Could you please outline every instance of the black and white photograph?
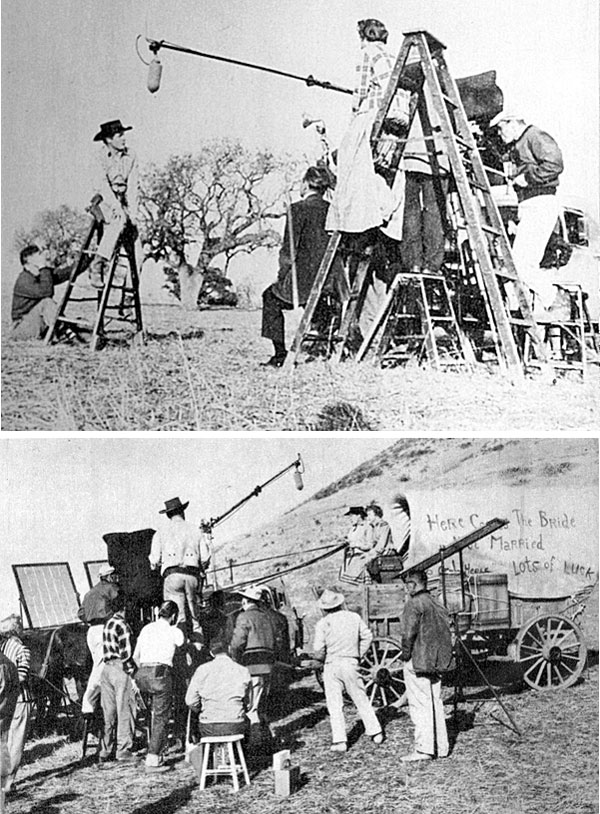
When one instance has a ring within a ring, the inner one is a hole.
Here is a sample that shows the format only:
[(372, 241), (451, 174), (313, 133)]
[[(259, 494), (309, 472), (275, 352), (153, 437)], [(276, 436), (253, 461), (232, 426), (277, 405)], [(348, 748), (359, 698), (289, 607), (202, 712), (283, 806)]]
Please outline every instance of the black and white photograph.
[(599, 159), (598, 7), (594, 0), (508, 0), (498, 4), (468, 0), (279, 1), (155, 0), (5, 0), (2, 5), (2, 215), (2, 429), (10, 431), (226, 431), (230, 430), (480, 432), (597, 431), (599, 423)]
[(416, 812), (545, 814), (557, 810), (586, 814), (597, 811), (598, 625), (598, 440), (578, 438), (412, 438), (339, 435), (322, 436), (185, 438), (11, 438), (2, 440), (2, 535), (5, 553), (0, 574), (3, 764), (6, 813), (65, 812), (168, 814), (191, 812)]

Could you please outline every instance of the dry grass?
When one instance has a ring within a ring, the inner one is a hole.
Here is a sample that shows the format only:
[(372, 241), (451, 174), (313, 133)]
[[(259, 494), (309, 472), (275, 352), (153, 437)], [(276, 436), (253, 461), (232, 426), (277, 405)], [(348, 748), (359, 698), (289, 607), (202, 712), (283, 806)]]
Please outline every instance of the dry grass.
[(200, 793), (193, 770), (181, 761), (174, 772), (147, 778), (140, 767), (117, 767), (100, 773), (93, 764), (79, 765), (79, 745), (57, 737), (28, 744), (16, 794), (7, 805), (7, 814), (166, 814), (204, 812), (264, 814), (348, 814), (368, 811), (380, 814), (555, 814), (593, 814), (598, 811), (597, 756), (598, 666), (594, 666), (573, 688), (549, 693), (524, 692), (506, 695), (504, 700), (523, 732), (521, 739), (497, 720), (507, 721), (495, 702), (463, 704), (454, 729), (449, 717), (453, 750), (450, 759), (405, 768), (398, 758), (410, 749), (412, 728), (404, 711), (386, 721), (387, 742), (378, 748), (364, 737), (352, 711), (348, 710), (351, 749), (344, 756), (329, 753), (330, 735), (322, 698), (313, 677), (293, 686), (288, 696), (289, 713), (274, 724), (279, 743), (292, 749), (294, 761), (302, 767), (303, 787), (288, 799), (274, 797), (273, 777), (268, 769), (253, 772), (252, 785), (233, 796), (227, 780)]
[(593, 370), (586, 384), (574, 372), (552, 384), (535, 377), (514, 385), (496, 371), (481, 368), (473, 373), (436, 371), (414, 365), (383, 371), (367, 363), (335, 365), (319, 361), (299, 365), (292, 374), (259, 366), (269, 355), (269, 343), (259, 337), (260, 312), (220, 310), (189, 313), (168, 306), (145, 308), (145, 318), (150, 340), (142, 349), (118, 342), (93, 355), (86, 347), (44, 346), (36, 342), (2, 344), (2, 430), (333, 430), (376, 429), (417, 431), (594, 430), (600, 426), (600, 394), (598, 369)]

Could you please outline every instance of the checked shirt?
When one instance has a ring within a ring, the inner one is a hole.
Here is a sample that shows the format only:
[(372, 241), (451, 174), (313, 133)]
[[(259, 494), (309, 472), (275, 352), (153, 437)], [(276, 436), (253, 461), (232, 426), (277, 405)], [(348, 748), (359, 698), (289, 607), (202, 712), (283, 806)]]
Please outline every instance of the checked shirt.
[[(357, 63), (352, 111), (354, 112), (378, 109), (382, 101), (396, 60), (381, 42), (364, 42), (361, 46), (361, 60)], [(410, 92), (401, 89), (396, 93), (388, 114), (389, 118), (408, 119)]]
[(103, 658), (105, 662), (115, 659), (122, 661), (124, 668), (128, 673), (132, 673), (135, 668), (132, 656), (131, 633), (131, 629), (125, 620), (123, 612), (116, 612), (105, 624), (103, 630)]

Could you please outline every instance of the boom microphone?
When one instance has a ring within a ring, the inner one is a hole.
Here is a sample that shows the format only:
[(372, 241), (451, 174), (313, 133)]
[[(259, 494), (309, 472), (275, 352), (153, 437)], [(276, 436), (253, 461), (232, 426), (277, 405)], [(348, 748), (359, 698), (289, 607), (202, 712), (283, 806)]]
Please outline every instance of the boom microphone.
[(162, 71), (162, 64), (158, 58), (154, 57), (149, 64), (149, 68), (147, 82), (147, 87), (150, 93), (154, 93), (159, 90), (160, 86)]
[(300, 491), (303, 490), (304, 486), (301, 473), (298, 469), (296, 469), (293, 474), (294, 479), (296, 488)]

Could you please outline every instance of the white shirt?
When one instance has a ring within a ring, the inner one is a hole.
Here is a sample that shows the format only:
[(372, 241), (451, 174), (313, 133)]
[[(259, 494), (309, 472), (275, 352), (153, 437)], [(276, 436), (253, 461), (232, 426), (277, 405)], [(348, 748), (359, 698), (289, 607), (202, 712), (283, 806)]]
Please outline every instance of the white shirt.
[(161, 562), (161, 574), (168, 568), (181, 566), (198, 568), (209, 559), (210, 554), (206, 536), (200, 529), (191, 523), (178, 517), (168, 520), (166, 525), (157, 531), (153, 537), (149, 559), (153, 568)]
[(314, 647), (315, 655), (321, 656), (325, 653), (326, 663), (339, 658), (358, 658), (364, 655), (372, 641), (373, 637), (372, 633), (366, 624), (358, 614), (347, 610), (339, 610), (327, 614), (316, 623), (314, 638)]
[(252, 678), (247, 668), (235, 662), (225, 654), (217, 654), (213, 660), (199, 666), (191, 679), (185, 698), (186, 705), (197, 708), (201, 703), (200, 722), (220, 723), (243, 721), (250, 703)]
[(134, 653), (134, 660), (137, 665), (152, 664), (158, 663), (172, 666), (173, 658), (176, 647), (180, 647), (184, 642), (184, 635), (181, 629), (170, 625), (166, 619), (160, 618), (155, 622), (150, 623), (141, 630)]

